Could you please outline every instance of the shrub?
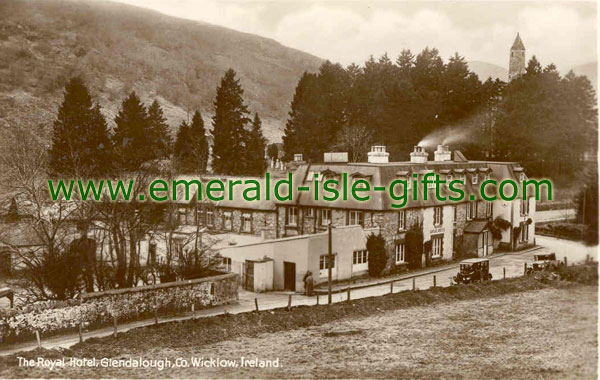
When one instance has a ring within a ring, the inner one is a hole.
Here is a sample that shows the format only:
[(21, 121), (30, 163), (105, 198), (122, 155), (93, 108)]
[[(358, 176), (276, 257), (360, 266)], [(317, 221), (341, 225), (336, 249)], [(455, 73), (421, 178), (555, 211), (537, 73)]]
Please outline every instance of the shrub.
[(421, 267), (422, 258), (423, 250), (423, 235), (421, 226), (417, 224), (411, 227), (406, 233), (405, 238), (405, 253), (409, 268), (413, 269)]
[(381, 234), (375, 235), (371, 234), (367, 239), (366, 247), (369, 253), (368, 270), (370, 276), (377, 277), (381, 275), (387, 264), (387, 257), (385, 245), (385, 241)]

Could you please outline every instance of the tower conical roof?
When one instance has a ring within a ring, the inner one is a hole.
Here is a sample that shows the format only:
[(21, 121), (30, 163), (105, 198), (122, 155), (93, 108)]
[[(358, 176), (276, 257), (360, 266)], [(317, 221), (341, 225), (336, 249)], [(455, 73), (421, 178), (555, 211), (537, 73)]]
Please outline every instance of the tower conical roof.
[(517, 35), (513, 44), (511, 48), (511, 50), (525, 50), (524, 44), (523, 43), (519, 35), (519, 33), (517, 33)]

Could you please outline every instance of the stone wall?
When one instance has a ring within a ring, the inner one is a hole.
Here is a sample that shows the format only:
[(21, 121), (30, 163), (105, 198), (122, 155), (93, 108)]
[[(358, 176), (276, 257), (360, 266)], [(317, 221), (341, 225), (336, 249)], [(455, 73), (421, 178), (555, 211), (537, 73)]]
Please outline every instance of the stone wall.
[(193, 280), (167, 283), (133, 288), (117, 289), (101, 292), (83, 294), (80, 300), (62, 301), (29, 306), (23, 309), (13, 309), (3, 310), (0, 314), (0, 334), (3, 340), (19, 340), (32, 338), (36, 331), (45, 334), (55, 334), (77, 328), (82, 324), (92, 327), (99, 327), (112, 324), (115, 318), (121, 323), (142, 318), (147, 318), (162, 311), (174, 312), (190, 310), (193, 303), (196, 309), (206, 308), (233, 302), (238, 299), (239, 275), (230, 273)]

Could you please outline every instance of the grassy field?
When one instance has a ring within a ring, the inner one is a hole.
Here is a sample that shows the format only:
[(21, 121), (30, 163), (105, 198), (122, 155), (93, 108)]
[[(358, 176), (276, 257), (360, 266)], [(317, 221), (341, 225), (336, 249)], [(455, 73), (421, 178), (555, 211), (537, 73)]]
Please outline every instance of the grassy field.
[(280, 368), (171, 368), (167, 370), (128, 368), (65, 368), (50, 372), (46, 369), (18, 367), (16, 356), (0, 359), (0, 377), (139, 377), (312, 378), (334, 377), (339, 378), (371, 377), (382, 378), (529, 378), (533, 379), (596, 378), (597, 346), (597, 286), (558, 281), (539, 281), (532, 278), (521, 278), (482, 284), (415, 292), (405, 292), (329, 306), (307, 307), (218, 317), (134, 330), (114, 338), (94, 339), (65, 352), (41, 351), (22, 354), (28, 358), (107, 357), (125, 359), (141, 356), (147, 359), (168, 358), (174, 362), (176, 358), (218, 358), (239, 361), (240, 357), (274, 360), (279, 358)]

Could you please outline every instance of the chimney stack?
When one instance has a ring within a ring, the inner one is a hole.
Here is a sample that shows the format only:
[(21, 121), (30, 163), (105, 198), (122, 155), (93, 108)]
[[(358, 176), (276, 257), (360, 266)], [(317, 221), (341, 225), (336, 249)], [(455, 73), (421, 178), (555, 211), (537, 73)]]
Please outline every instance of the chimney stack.
[(423, 147), (416, 145), (418, 146), (414, 146), (414, 150), (410, 154), (410, 162), (413, 163), (427, 163), (428, 155), (428, 154)]
[(438, 162), (443, 161), (451, 161), (451, 153), (447, 145), (445, 145), (439, 144), (438, 146), (437, 144), (437, 149), (434, 153), (434, 161)]
[(377, 145), (371, 147), (371, 151), (367, 153), (368, 157), (368, 163), (388, 163), (389, 161), (389, 154), (386, 150), (386, 146), (381, 146)]

